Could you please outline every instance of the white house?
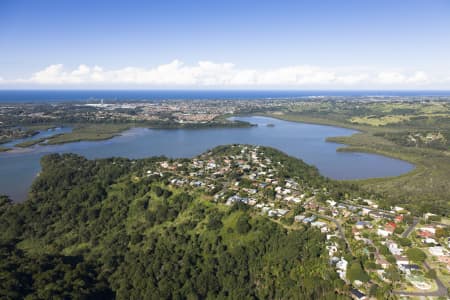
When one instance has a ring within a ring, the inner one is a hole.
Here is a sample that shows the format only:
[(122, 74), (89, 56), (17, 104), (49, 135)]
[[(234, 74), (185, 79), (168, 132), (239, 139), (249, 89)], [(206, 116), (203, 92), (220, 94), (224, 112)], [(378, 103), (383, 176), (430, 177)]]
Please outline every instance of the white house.
[(398, 266), (403, 265), (409, 264), (409, 261), (407, 257), (405, 256), (399, 255), (397, 255), (395, 256), (396, 262)]
[(340, 278), (345, 281), (346, 279), (346, 271), (348, 266), (348, 262), (342, 257), (341, 258), (336, 264), (337, 272), (338, 273)]
[(401, 255), (403, 251), (403, 249), (399, 248), (397, 244), (398, 243), (392, 242), (388, 242), (387, 245), (388, 247), (390, 252), (394, 255)]
[(377, 235), (378, 235), (385, 238), (391, 235), (392, 233), (383, 229), (379, 229), (381, 228), (377, 229)]
[(445, 251), (443, 247), (441, 246), (435, 246), (433, 247), (429, 247), (428, 249), (431, 255), (432, 254), (434, 256), (441, 256), (445, 255)]
[(302, 222), (305, 217), (304, 215), (297, 215), (294, 217), (294, 221), (297, 222)]

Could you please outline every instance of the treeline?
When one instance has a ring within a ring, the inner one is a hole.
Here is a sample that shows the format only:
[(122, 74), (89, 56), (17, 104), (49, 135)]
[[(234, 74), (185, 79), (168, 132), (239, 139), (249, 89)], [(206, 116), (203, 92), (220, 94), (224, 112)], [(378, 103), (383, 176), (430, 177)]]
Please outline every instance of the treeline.
[[(42, 171), (33, 184), (28, 201), (14, 205), (5, 197), (0, 198), (0, 299), (214, 299), (218, 298), (247, 299), (340, 299), (344, 284), (328, 264), (323, 234), (312, 228), (289, 232), (279, 225), (261, 216), (254, 216), (243, 206), (228, 208), (202, 200), (202, 196), (189, 189), (175, 189), (167, 185), (168, 176), (141, 176), (164, 158), (133, 160), (115, 158), (91, 161), (73, 154), (53, 154), (42, 158)], [(316, 170), (300, 171), (306, 176), (314, 177)]]

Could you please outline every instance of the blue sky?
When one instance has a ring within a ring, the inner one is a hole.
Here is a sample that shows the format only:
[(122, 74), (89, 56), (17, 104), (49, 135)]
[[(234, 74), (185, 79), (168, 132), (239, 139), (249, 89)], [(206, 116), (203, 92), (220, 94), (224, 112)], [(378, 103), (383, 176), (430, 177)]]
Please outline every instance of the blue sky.
[(409, 0), (395, 1), (373, 0), (249, 1), (245, 0), (203, 1), (144, 1), (0, 0), (0, 88), (92, 88), (101, 87), (148, 88), (175, 88), (179, 87), (208, 88), (319, 88), (330, 89), (377, 88), (450, 89), (450, 0)]

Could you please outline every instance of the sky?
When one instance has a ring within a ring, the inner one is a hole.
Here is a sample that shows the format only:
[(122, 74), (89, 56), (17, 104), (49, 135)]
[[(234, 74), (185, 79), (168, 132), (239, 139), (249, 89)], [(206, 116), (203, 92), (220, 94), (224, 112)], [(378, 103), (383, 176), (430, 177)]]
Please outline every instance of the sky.
[(275, 1), (257, 0), (162, 0), (141, 1), (47, 0), (0, 0), (0, 89), (88, 89), (92, 88), (161, 89), (191, 88), (196, 89), (387, 89), (450, 90), (450, 0), (281, 0)]

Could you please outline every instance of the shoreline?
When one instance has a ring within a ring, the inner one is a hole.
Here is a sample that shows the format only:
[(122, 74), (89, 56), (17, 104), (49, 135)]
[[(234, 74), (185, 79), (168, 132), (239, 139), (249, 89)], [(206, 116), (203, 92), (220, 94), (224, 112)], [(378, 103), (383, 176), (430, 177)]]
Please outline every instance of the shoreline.
[(389, 152), (385, 152), (370, 148), (353, 145), (348, 139), (358, 134), (370, 133), (359, 126), (353, 126), (333, 121), (326, 122), (326, 120), (320, 119), (308, 118), (308, 121), (296, 120), (290, 118), (286, 118), (278, 117), (281, 115), (260, 114), (256, 114), (253, 116), (271, 117), (275, 119), (292, 122), (308, 124), (317, 125), (336, 127), (340, 128), (353, 130), (356, 132), (349, 136), (335, 136), (326, 138), (326, 142), (334, 143), (339, 144), (344, 146), (337, 149), (336, 151), (341, 152), (347, 152), (376, 154), (395, 159), (398, 159), (409, 163), (416, 166), (416, 162), (401, 155)]
[[(448, 182), (447, 177), (448, 169), (447, 167), (450, 163), (450, 157), (447, 152), (429, 148), (423, 148), (400, 146), (379, 136), (375, 136), (374, 133), (382, 131), (389, 131), (393, 129), (388, 127), (379, 128), (361, 125), (351, 125), (333, 120), (329, 121), (323, 119), (300, 116), (273, 114), (266, 114), (265, 116), (287, 121), (340, 127), (360, 131), (350, 136), (340, 137), (329, 137), (327, 141), (345, 145), (337, 150), (341, 152), (366, 153), (374, 154), (401, 160), (413, 165), (414, 169), (406, 173), (395, 176), (362, 179), (342, 180), (347, 182), (357, 184), (371, 192), (382, 193), (393, 203), (400, 205), (415, 205), (421, 208), (421, 202), (448, 210), (450, 203), (448, 196)], [(439, 189), (440, 193), (436, 193)]]
[[(20, 157), (22, 154), (27, 155), (29, 154), (34, 156), (33, 152), (37, 154), (37, 155), (54, 152), (58, 152), (62, 149), (63, 152), (72, 152), (76, 153), (78, 150), (70, 150), (72, 149), (69, 145), (69, 148), (65, 147), (66, 148), (48, 148), (44, 145), (45, 146), (35, 145), (37, 146), (26, 148), (18, 148), (2, 155), (0, 155), (3, 159), (7, 159), (8, 155), (11, 155), (11, 157)], [(377, 177), (377, 174), (372, 174), (372, 177), (367, 177), (370, 176), (370, 172), (365, 175), (361, 173), (357, 174), (356, 172), (354, 177), (350, 179), (345, 179), (337, 177), (328, 177), (332, 180), (341, 181), (357, 181), (370, 179), (389, 178), (393, 176), (400, 176), (404, 174), (408, 174), (409, 168), (405, 167), (407, 168), (401, 171), (404, 172), (408, 172), (398, 175), (386, 175), (383, 177)], [(339, 133), (352, 134), (353, 131), (347, 132), (349, 131), (335, 131), (327, 132), (327, 130), (323, 131), (323, 128), (321, 131), (320, 141), (323, 137), (323, 143), (325, 143), (327, 135), (333, 135), (333, 133)], [(116, 135), (126, 136), (128, 131), (135, 129), (153, 129), (146, 127), (131, 127), (131, 128), (122, 132)], [(286, 151), (286, 149), (274, 146), (270, 146), (279, 149), (279, 151)], [(300, 160), (306, 159), (301, 155), (295, 157)], [(121, 155), (117, 154), (111, 156), (124, 157), (128, 157), (125, 155)], [(309, 164), (316, 166), (319, 164), (310, 161)], [(247, 124), (251, 124), (252, 120), (247, 118)], [(202, 129), (215, 129), (218, 127), (208, 127)], [(179, 128), (170, 128), (169, 131), (175, 130), (179, 130)], [(320, 173), (324, 176), (331, 176), (326, 173)], [(265, 145), (263, 141), (260, 141), (259, 145)], [(145, 157), (152, 157), (156, 155), (154, 155), (150, 154)], [(229, 144), (234, 142), (226, 142), (222, 144)], [(261, 126), (263, 131), (266, 126)], [(272, 118), (272, 121), (275, 121), (277, 119)], [(333, 149), (336, 149), (336, 146), (332, 146)], [(257, 142), (253, 142), (253, 144), (257, 145)], [(181, 157), (191, 157), (185, 155)], [(91, 141), (94, 142), (101, 142), (97, 140), (95, 141)], [(260, 125), (261, 122), (255, 122)], [(49, 145), (47, 146), (58, 146), (56, 145)], [(390, 172), (391, 174), (395, 174), (395, 172)], [(193, 129), (191, 128), (182, 128), (185, 129)], [(205, 147), (204, 151), (208, 150)], [(92, 146), (85, 146), (89, 148)], [(266, 123), (263, 120), (262, 123)], [(214, 136), (214, 132), (210, 132), (213, 134)], [(222, 145), (221, 143), (216, 145)], [(164, 128), (160, 130), (165, 130)], [(91, 142), (90, 140), (86, 142)], [(80, 147), (85, 147), (84, 145)], [(331, 129), (333, 126), (330, 126)], [(339, 127), (334, 126), (336, 128)], [(178, 158), (178, 156), (175, 157)]]
[[(78, 142), (88, 141), (88, 142), (108, 140), (121, 135), (125, 132), (133, 128), (161, 129), (161, 130), (194, 129), (230, 128), (249, 128), (256, 125), (246, 122), (236, 121), (228, 123), (224, 122), (200, 123), (187, 123), (159, 124), (131, 123), (115, 124), (109, 123), (69, 124), (64, 124), (63, 127), (68, 127), (73, 129), (73, 132), (57, 134), (50, 137), (34, 140), (26, 141), (18, 144), (13, 147), (3, 148), (0, 145), (0, 152), (17, 153), (17, 150), (22, 149), (29, 149), (35, 146), (56, 145), (60, 145)], [(56, 125), (50, 125), (54, 127)]]

